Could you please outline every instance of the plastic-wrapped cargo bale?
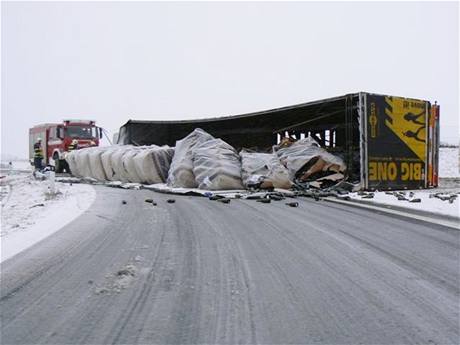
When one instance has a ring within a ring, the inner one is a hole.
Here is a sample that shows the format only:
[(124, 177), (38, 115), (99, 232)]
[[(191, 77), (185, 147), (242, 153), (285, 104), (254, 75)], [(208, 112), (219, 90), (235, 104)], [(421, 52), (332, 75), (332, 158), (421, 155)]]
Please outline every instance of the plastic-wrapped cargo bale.
[(241, 163), (238, 154), (234, 148), (220, 139), (212, 139), (195, 146), (193, 150), (193, 171), (199, 189), (218, 190), (244, 189), (241, 178)]
[(93, 178), (100, 181), (104, 181), (108, 179), (105, 170), (102, 159), (102, 155), (114, 149), (111, 147), (90, 147), (71, 151), (67, 153), (66, 158), (73, 176), (80, 177)]
[(76, 158), (79, 153), (79, 150), (74, 150), (69, 152), (68, 153), (67, 151), (65, 160), (66, 160), (68, 164), (72, 175), (76, 177), (82, 177), (82, 176), (79, 171), (77, 163)]
[(88, 178), (92, 178), (92, 173), (90, 167), (89, 156), (90, 148), (83, 148), (77, 150), (76, 158), (75, 158), (78, 171), (79, 177)]
[(248, 188), (254, 187), (267, 188), (276, 188), (289, 189), (292, 185), (287, 168), (282, 165), (276, 154), (270, 153), (258, 153), (246, 150), (242, 150), (240, 154), (242, 165), (242, 176), (243, 184)]
[(102, 153), (104, 153), (107, 149), (107, 147), (92, 147), (90, 148), (84, 149), (87, 150), (89, 165), (91, 173), (91, 177), (97, 180), (102, 181), (106, 181), (107, 179), (102, 163), (101, 158)]
[(110, 157), (111, 161), (112, 168), (114, 172), (114, 176), (115, 176), (117, 181), (118, 180), (124, 182), (130, 182), (130, 178), (129, 174), (125, 169), (123, 157), (127, 154), (131, 154), (129, 153), (134, 150), (134, 146), (128, 145), (125, 146), (120, 146), (120, 149), (115, 151)]
[(153, 184), (166, 182), (172, 158), (174, 154), (174, 148), (167, 146), (160, 147), (155, 145), (152, 145), (137, 153), (133, 158), (134, 165), (137, 173), (141, 180), (141, 183)]
[(133, 147), (132, 149), (127, 151), (122, 157), (122, 164), (128, 180), (130, 182), (137, 183), (141, 183), (142, 181), (141, 177), (137, 173), (134, 161), (134, 158), (146, 148), (144, 147)]
[(139, 147), (133, 146), (132, 148), (128, 150), (123, 154), (121, 158), (122, 162), (122, 178), (130, 182), (136, 183), (140, 183), (140, 178), (137, 173), (135, 169), (133, 161), (133, 157), (142, 150), (143, 150), (143, 147)]
[(316, 176), (317, 178), (318, 173), (329, 171), (336, 172), (345, 172), (346, 166), (342, 159), (328, 152), (319, 145), (311, 136), (308, 137), (295, 142), (288, 146), (280, 148), (274, 148), (282, 164), (287, 167), (291, 180), (298, 179), (302, 181), (307, 181)]
[(211, 135), (201, 129), (198, 128), (184, 138), (176, 142), (175, 149), (168, 175), (167, 184), (172, 187), (196, 188), (198, 185), (194, 175), (192, 158), (193, 154), (193, 149), (198, 145), (207, 141), (215, 139)]
[(115, 145), (114, 146), (110, 146), (106, 151), (101, 154), (101, 160), (105, 175), (106, 175), (107, 180), (112, 181), (117, 181), (120, 179), (119, 178), (116, 174), (112, 165), (112, 156), (116, 151), (124, 149), (123, 148), (123, 146)]

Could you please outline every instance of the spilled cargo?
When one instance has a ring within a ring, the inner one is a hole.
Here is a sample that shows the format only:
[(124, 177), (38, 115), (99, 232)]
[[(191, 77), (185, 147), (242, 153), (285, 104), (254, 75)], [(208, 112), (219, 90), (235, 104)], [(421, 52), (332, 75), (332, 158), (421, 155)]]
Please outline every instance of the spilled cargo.
[(428, 101), (360, 92), (333, 98), (249, 114), (188, 121), (129, 121), (119, 129), (118, 145), (110, 147), (89, 148), (68, 154), (67, 160), (70, 168), (75, 176), (88, 177), (100, 180), (150, 184), (164, 182), (174, 188), (229, 189), (294, 188), (299, 190), (341, 188), (345, 190), (394, 190), (436, 187), (438, 183), (439, 121), (439, 106)]
[(195, 188), (212, 191), (235, 190), (258, 190), (289, 189), (295, 185), (297, 189), (320, 188), (329, 187), (343, 180), (346, 167), (341, 158), (327, 152), (311, 137), (300, 140), (289, 139), (289, 144), (275, 145), (270, 153), (253, 152), (245, 149), (238, 153), (236, 149), (221, 139), (215, 138), (203, 130), (198, 128), (184, 138), (177, 141), (174, 149), (167, 146), (159, 147), (155, 145), (147, 146), (118, 145), (114, 146), (86, 148), (70, 152), (67, 157), (69, 166), (75, 176), (100, 181), (118, 181), (126, 183), (149, 184), (167, 183), (171, 188)]

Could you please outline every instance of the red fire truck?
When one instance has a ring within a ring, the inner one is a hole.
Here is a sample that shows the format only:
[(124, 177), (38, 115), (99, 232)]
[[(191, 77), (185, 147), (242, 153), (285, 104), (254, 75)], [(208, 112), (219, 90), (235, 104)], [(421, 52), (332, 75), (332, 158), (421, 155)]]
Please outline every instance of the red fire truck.
[(63, 123), (49, 123), (37, 125), (29, 129), (29, 158), (32, 164), (34, 155), (34, 143), (36, 143), (38, 138), (41, 138), (44, 157), (43, 164), (54, 167), (56, 172), (62, 172), (69, 169), (65, 157), (65, 153), (68, 152), (68, 147), (75, 138), (78, 143), (78, 148), (82, 148), (92, 146), (99, 146), (99, 141), (102, 137), (102, 128), (96, 126), (95, 121), (89, 120), (64, 120)]

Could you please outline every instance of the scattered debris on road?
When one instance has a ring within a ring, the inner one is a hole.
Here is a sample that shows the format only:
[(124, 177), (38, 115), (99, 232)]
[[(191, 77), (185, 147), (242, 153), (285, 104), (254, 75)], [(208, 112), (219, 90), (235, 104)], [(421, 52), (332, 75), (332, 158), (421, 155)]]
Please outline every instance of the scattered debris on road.
[(299, 205), (299, 203), (297, 202), (290, 202), (285, 204), (288, 206), (293, 207), (298, 207)]
[(256, 201), (262, 203), (271, 203), (271, 199), (269, 198), (259, 198), (261, 199), (257, 199)]
[(453, 203), (457, 198), (458, 196), (458, 192), (457, 194), (451, 193), (432, 193), (434, 194), (430, 194), (430, 198), (437, 198), (443, 201), (449, 201), (449, 203)]

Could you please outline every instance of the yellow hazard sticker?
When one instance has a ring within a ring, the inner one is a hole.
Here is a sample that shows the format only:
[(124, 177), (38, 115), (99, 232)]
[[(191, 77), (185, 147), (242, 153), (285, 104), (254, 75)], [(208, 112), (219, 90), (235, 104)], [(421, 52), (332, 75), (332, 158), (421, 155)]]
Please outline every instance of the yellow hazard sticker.
[(396, 97), (385, 97), (386, 106), (385, 109), (385, 113), (388, 117), (385, 121), (385, 125), (399, 137), (417, 156), (421, 160), (425, 163), (426, 157), (426, 111), (427, 107), (425, 101)]

